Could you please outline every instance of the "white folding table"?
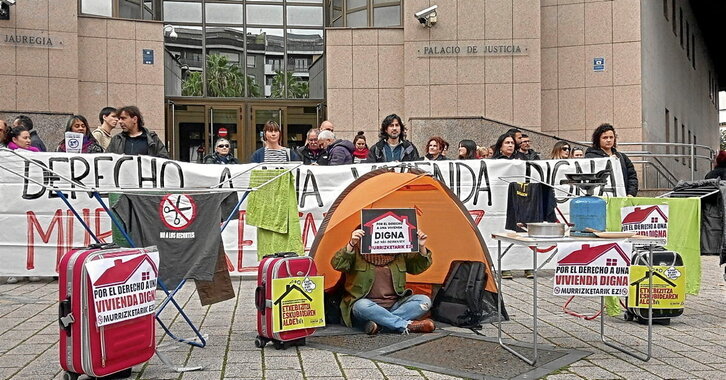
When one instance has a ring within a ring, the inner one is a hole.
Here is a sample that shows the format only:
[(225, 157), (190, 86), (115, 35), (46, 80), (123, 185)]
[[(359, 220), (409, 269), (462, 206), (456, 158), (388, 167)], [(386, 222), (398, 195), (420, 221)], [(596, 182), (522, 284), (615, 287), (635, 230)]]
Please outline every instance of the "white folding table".
[[(512, 246), (520, 246), (529, 247), (532, 251), (532, 265), (534, 275), (532, 295), (533, 299), (532, 306), (533, 321), (532, 326), (533, 334), (532, 341), (533, 355), (530, 359), (503, 342), (502, 335), (502, 296), (498, 298), (497, 306), (498, 326), (498, 341), (501, 346), (530, 365), (534, 365), (538, 359), (537, 341), (538, 337), (538, 311), (537, 307), (538, 293), (538, 272), (558, 253), (555, 248), (541, 264), (538, 261), (537, 248), (551, 247), (559, 243), (564, 243), (596, 241), (601, 242), (625, 241), (637, 245), (647, 245), (649, 250), (648, 259), (649, 278), (648, 286), (651, 290), (653, 284), (652, 275), (653, 246), (664, 245), (667, 241), (663, 238), (654, 238), (639, 236), (634, 236), (627, 238), (570, 237), (552, 238), (535, 238), (522, 234), (510, 232), (508, 233), (492, 233), (492, 238), (497, 241), (498, 246), (497, 275), (497, 281), (498, 291), (502, 294), (501, 264), (503, 258)], [(605, 331), (604, 316), (600, 315), (600, 337), (603, 344), (644, 361), (648, 361), (651, 357), (652, 351), (652, 299), (653, 295), (652, 290), (649, 294), (647, 346), (647, 355), (640, 355), (630, 348), (618, 346), (606, 340)], [(600, 297), (600, 303), (601, 311), (604, 307), (604, 297)], [(502, 252), (502, 243), (510, 245)]]

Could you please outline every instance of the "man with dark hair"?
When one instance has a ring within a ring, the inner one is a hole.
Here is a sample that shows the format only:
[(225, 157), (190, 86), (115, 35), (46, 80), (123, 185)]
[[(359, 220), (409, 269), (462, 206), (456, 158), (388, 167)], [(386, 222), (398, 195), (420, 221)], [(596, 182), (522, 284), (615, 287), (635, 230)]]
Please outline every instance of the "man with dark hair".
[(20, 115), (15, 118), (13, 123), (13, 127), (17, 127), (22, 126), (26, 128), (29, 132), (31, 137), (31, 146), (38, 148), (41, 152), (46, 152), (47, 148), (38, 134), (33, 128), (33, 122), (28, 116), (24, 115)]
[(144, 121), (140, 111), (137, 106), (127, 106), (117, 109), (118, 121), (123, 132), (117, 134), (112, 137), (106, 152), (113, 153), (131, 155), (148, 155), (163, 158), (169, 158), (168, 151), (155, 132), (151, 131), (144, 127)]
[(373, 145), (370, 149), (366, 162), (370, 162), (415, 161), (420, 159), (417, 149), (410, 141), (405, 140), (405, 135), (406, 129), (399, 116), (395, 114), (390, 114), (382, 122), (379, 135), (380, 141)]
[(519, 148), (519, 152), (524, 160), (540, 160), (540, 156), (535, 150), (531, 148), (531, 140), (527, 134), (521, 134), (521, 143)]
[(309, 165), (316, 164), (323, 150), (320, 147), (318, 139), (319, 130), (315, 128), (311, 128), (307, 133), (306, 138), (306, 143), (301, 147), (297, 149), (298, 154), (302, 159), (304, 164)]
[(92, 133), (93, 136), (101, 146), (106, 150), (111, 140), (111, 131), (116, 127), (118, 120), (116, 110), (114, 107), (104, 107), (99, 114), (99, 119), (100, 125)]

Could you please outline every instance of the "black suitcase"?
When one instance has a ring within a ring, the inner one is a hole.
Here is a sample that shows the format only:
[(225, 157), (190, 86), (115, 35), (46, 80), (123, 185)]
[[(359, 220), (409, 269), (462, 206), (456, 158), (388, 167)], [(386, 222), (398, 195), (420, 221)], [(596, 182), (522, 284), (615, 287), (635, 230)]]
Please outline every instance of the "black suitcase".
[[(655, 285), (657, 279), (661, 283), (672, 284), (665, 271), (659, 271), (657, 267), (673, 269), (679, 272), (679, 276), (685, 276), (682, 257), (677, 252), (669, 251), (660, 247), (653, 250), (653, 258), (652, 263), (654, 268), (654, 272), (653, 276)], [(670, 319), (682, 315), (684, 308), (660, 308), (654, 301), (653, 309), (653, 324), (670, 325)], [(647, 303), (643, 305), (645, 307), (630, 307), (630, 298), (626, 296), (626, 310), (624, 314), (624, 319), (630, 321), (636, 320), (640, 324), (648, 324), (648, 307)], [(642, 248), (634, 252), (631, 261), (631, 266), (647, 266), (648, 261), (649, 249)], [(638, 278), (634, 278), (631, 270), (631, 285), (638, 283), (640, 289), (647, 288), (648, 284), (648, 277)], [(674, 284), (672, 288), (677, 288)], [(639, 295), (635, 295), (636, 300)]]

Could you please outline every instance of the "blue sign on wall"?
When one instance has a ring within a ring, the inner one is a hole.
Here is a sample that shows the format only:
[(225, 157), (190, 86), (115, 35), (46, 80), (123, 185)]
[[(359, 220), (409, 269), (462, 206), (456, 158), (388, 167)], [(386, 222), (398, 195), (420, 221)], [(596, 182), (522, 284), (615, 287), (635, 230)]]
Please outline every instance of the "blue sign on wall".
[(605, 71), (605, 59), (603, 58), (594, 58), (593, 61), (593, 70), (594, 72), (598, 72)]
[(152, 49), (143, 49), (142, 57), (143, 63), (144, 64), (154, 64), (154, 50)]

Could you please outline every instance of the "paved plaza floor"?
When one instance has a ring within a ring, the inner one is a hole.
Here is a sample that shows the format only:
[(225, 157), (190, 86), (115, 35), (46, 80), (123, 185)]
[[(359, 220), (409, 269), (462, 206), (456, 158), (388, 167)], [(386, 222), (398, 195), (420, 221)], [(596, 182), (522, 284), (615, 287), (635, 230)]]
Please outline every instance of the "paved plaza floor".
[[(714, 379), (723, 378), (726, 371), (726, 284), (716, 256), (704, 256), (701, 293), (696, 296), (688, 296), (685, 312), (668, 326), (654, 326), (653, 358), (645, 363), (599, 343), (599, 320), (588, 321), (567, 315), (561, 310), (566, 298), (553, 296), (551, 272), (545, 272), (538, 282), (540, 286), (540, 327), (541, 343), (590, 352), (589, 356), (546, 377), (550, 379)], [(133, 376), (138, 379), (429, 379), (454, 379), (449, 376), (412, 367), (400, 366), (307, 347), (297, 347), (286, 350), (276, 350), (269, 345), (263, 351), (254, 347), (256, 317), (253, 302), (255, 281), (235, 279), (234, 283), (237, 293), (236, 299), (208, 307), (201, 307), (191, 284), (184, 289), (178, 297), (187, 312), (209, 337), (207, 347), (203, 349), (174, 344), (165, 348), (166, 355), (177, 364), (205, 366), (203, 371), (177, 373), (165, 367), (156, 356), (146, 364), (135, 367)], [(58, 363), (57, 281), (8, 285), (2, 282), (0, 293), (0, 379), (47, 379), (60, 378), (62, 374)], [(505, 301), (512, 320), (504, 325), (508, 338), (521, 341), (531, 340), (531, 280), (519, 277), (505, 283)], [(615, 341), (633, 346), (640, 351), (645, 351), (646, 327), (619, 318), (607, 317), (608, 336)], [(592, 314), (599, 304), (599, 299), (578, 297), (569, 307), (584, 314)], [(190, 331), (169, 309), (165, 318), (181, 336), (190, 336)], [(481, 332), (489, 337), (496, 337), (496, 327), (487, 324)], [(158, 329), (157, 333), (162, 344), (170, 341)]]

